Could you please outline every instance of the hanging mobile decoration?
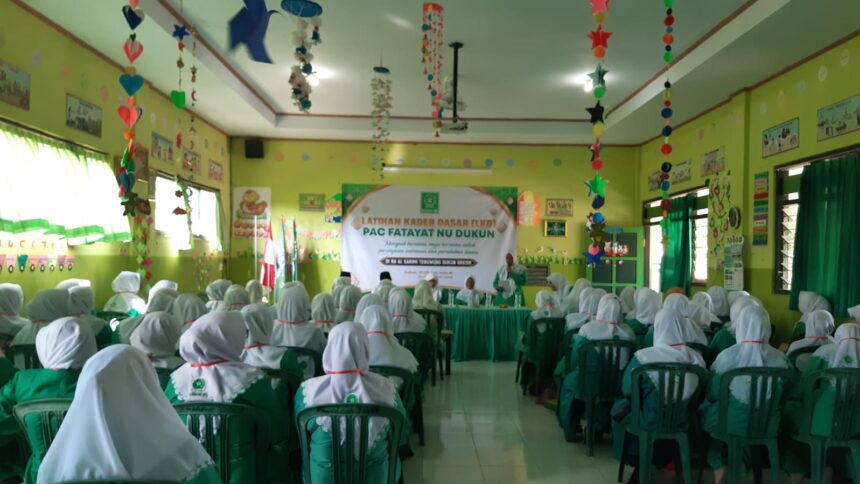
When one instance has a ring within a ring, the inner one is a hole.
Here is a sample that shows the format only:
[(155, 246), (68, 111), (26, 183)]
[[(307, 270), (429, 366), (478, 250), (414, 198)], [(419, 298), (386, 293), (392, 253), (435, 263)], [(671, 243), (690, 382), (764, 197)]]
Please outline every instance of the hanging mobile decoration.
[(674, 40), (673, 31), (674, 19), (672, 7), (673, 0), (663, 0), (666, 8), (666, 15), (664, 19), (665, 32), (663, 36), (664, 50), (663, 58), (667, 68), (667, 76), (664, 86), (663, 97), (664, 101), (660, 116), (666, 121), (661, 131), (663, 138), (661, 149), (664, 161), (661, 166), (661, 197), (662, 219), (660, 223), (662, 231), (664, 248), (668, 246), (669, 240), (668, 230), (669, 226), (668, 212), (672, 202), (668, 195), (671, 186), (670, 175), (672, 168), (670, 157), (672, 146), (670, 138), (672, 133), (671, 119), (673, 112), (671, 105), (671, 84), (668, 74), (668, 68), (673, 61), (672, 46)]
[(435, 130), (435, 137), (439, 137), (442, 124), (443, 110), (442, 105), (443, 77), (442, 72), (443, 64), (444, 42), (443, 37), (444, 25), (443, 7), (435, 3), (423, 3), (422, 33), (422, 64), (424, 64), (424, 74), (428, 82), (428, 89), (431, 101), (433, 126)]
[(135, 127), (137, 123), (143, 116), (143, 110), (136, 105), (136, 94), (144, 85), (144, 78), (137, 74), (134, 64), (143, 52), (143, 44), (137, 41), (135, 30), (143, 22), (145, 15), (142, 10), (138, 8), (138, 0), (129, 0), (129, 4), (122, 7), (122, 14), (132, 32), (123, 44), (123, 50), (129, 63), (124, 72), (119, 78), (119, 83), (126, 95), (125, 103), (118, 108), (117, 112), (126, 129), (123, 134), (126, 144), (116, 176), (119, 188), (119, 196), (124, 209), (124, 214), (134, 217), (139, 209), (145, 209), (148, 204), (147, 200), (140, 199), (133, 189), (136, 182), (136, 168), (134, 160), (135, 150)]
[(610, 0), (590, 0), (591, 10), (597, 25), (597, 29), (591, 32), (586, 36), (592, 41), (592, 51), (597, 63), (595, 71), (589, 74), (594, 86), (592, 91), (596, 101), (594, 106), (586, 109), (593, 127), (592, 132), (595, 137), (595, 141), (590, 147), (591, 153), (591, 166), (594, 171), (594, 177), (585, 183), (588, 188), (588, 196), (593, 199), (591, 204), (593, 211), (588, 214), (586, 224), (591, 240), (587, 250), (583, 253), (588, 264), (595, 266), (601, 262), (602, 258), (607, 255), (604, 244), (606, 229), (606, 221), (601, 209), (604, 205), (606, 197), (605, 188), (608, 181), (601, 176), (601, 171), (604, 165), (601, 156), (601, 138), (605, 132), (604, 106), (600, 103), (606, 94), (606, 87), (605, 76), (610, 71), (604, 70), (603, 63), (608, 47), (607, 41), (613, 34), (603, 30), (603, 24)]
[[(189, 150), (194, 150), (195, 148), (197, 137), (197, 129), (195, 123), (195, 117), (194, 108), (196, 107), (197, 97), (196, 87), (198, 70), (196, 62), (197, 32), (192, 29), (189, 33), (192, 41), (191, 54), (191, 60), (192, 64), (190, 68), (190, 72), (191, 76), (190, 80), (191, 84), (191, 110), (189, 111), (190, 123), (188, 131), (188, 140), (187, 144)], [(193, 170), (190, 176), (193, 177)]]
[(192, 223), (191, 214), (192, 210), (189, 198), (191, 192), (185, 180), (177, 175), (175, 177), (175, 182), (178, 188), (175, 192), (175, 196), (181, 201), (182, 205), (176, 207), (173, 211), (174, 215), (185, 216), (188, 229), (189, 245), (189, 249), (194, 249), (195, 245), (194, 238), (192, 234)]
[[(184, 109), (186, 102), (186, 95), (182, 85), (184, 64), (183, 53), (185, 48), (184, 39), (189, 33), (186, 26), (175, 24), (172, 36), (177, 39), (178, 57), (176, 64), (178, 69), (178, 86), (176, 90), (171, 91), (171, 100), (175, 107), (180, 111)], [(181, 116), (178, 116), (177, 124), (178, 128), (175, 137), (175, 145), (177, 149), (177, 153), (182, 156), (182, 149), (183, 144), (182, 131), (182, 123)], [(184, 13), (184, 2), (180, 0), (180, 12)]]
[(283, 0), (280, 7), (298, 18), (297, 30), (292, 34), (295, 47), (294, 56), (299, 64), (292, 67), (289, 82), (292, 89), (291, 96), (296, 107), (303, 112), (308, 112), (312, 105), (310, 98), (312, 89), (307, 77), (313, 74), (313, 56), (311, 48), (322, 43), (320, 34), (322, 7), (315, 2), (307, 0)]
[(388, 151), (391, 101), (391, 86), (392, 82), (389, 76), (390, 70), (381, 64), (373, 68), (375, 74), (371, 81), (372, 121), (373, 130), (372, 141), (373, 171), (379, 166), (380, 171), (386, 160)]

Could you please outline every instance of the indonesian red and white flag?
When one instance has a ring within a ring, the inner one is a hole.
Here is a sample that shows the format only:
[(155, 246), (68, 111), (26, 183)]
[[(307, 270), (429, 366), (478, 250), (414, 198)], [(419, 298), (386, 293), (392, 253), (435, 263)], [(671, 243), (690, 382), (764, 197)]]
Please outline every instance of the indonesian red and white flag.
[(260, 284), (271, 291), (275, 289), (277, 258), (275, 244), (273, 238), (271, 220), (267, 226), (265, 244), (261, 263), (262, 267)]

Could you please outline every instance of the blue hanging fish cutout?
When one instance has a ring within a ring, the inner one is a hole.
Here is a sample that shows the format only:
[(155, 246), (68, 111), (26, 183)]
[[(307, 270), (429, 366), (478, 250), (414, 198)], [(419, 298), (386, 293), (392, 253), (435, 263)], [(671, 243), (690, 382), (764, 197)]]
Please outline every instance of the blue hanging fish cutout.
[(235, 49), (240, 44), (245, 44), (252, 59), (257, 62), (268, 63), (273, 63), (266, 50), (264, 42), (271, 15), (278, 12), (274, 10), (266, 10), (265, 0), (243, 0), (245, 5), (229, 22), (230, 48)]

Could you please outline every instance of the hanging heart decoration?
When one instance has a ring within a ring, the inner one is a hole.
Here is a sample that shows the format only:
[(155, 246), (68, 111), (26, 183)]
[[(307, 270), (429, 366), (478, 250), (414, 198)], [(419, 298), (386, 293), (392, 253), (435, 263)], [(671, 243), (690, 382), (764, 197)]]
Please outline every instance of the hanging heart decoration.
[(135, 95), (143, 86), (145, 81), (142, 76), (136, 75), (130, 75), (127, 73), (123, 73), (119, 78), (119, 82), (128, 96), (130, 97)]
[(126, 5), (122, 7), (122, 12), (128, 25), (131, 30), (135, 30), (143, 21), (145, 16), (144, 12), (140, 9), (135, 8), (131, 5)]
[(134, 63), (138, 59), (142, 53), (144, 49), (143, 44), (139, 42), (135, 39), (134, 33), (129, 39), (127, 39), (123, 45), (123, 50), (130, 63)]
[(120, 106), (118, 109), (118, 113), (121, 119), (125, 123), (126, 127), (130, 129), (135, 126), (138, 121), (142, 118), (143, 113), (143, 109), (139, 107)]
[(186, 93), (183, 91), (172, 90), (170, 96), (172, 102), (176, 108), (181, 110), (185, 107), (186, 101)]

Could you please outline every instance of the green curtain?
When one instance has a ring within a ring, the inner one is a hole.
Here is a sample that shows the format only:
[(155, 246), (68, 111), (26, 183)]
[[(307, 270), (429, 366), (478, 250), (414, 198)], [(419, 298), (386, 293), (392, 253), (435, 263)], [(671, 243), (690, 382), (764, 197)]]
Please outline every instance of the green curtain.
[(688, 295), (691, 289), (692, 277), (693, 225), (692, 217), (694, 213), (696, 200), (695, 196), (691, 194), (686, 196), (673, 199), (668, 214), (669, 221), (667, 230), (668, 244), (664, 252), (661, 264), (661, 291), (665, 292), (674, 287), (681, 287)]
[(834, 316), (847, 316), (846, 309), (860, 303), (860, 244), (860, 154), (854, 153), (830, 161), (815, 163), (805, 168), (801, 177), (797, 226), (795, 238), (794, 259), (790, 308), (797, 309), (799, 291), (814, 291), (824, 296), (832, 303)]

